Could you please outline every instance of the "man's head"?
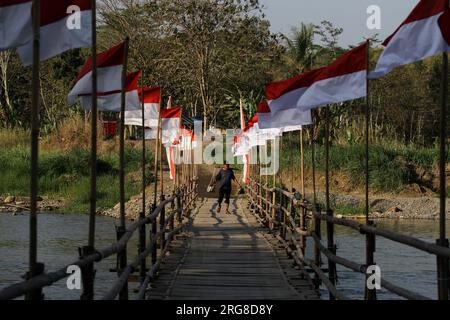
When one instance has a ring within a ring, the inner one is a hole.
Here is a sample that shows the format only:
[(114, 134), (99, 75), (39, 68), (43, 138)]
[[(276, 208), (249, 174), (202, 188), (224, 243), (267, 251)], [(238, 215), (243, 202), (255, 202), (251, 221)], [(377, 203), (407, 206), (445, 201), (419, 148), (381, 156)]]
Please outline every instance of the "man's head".
[(228, 163), (224, 163), (223, 168), (223, 170), (226, 170), (224, 171), (229, 170), (230, 167)]

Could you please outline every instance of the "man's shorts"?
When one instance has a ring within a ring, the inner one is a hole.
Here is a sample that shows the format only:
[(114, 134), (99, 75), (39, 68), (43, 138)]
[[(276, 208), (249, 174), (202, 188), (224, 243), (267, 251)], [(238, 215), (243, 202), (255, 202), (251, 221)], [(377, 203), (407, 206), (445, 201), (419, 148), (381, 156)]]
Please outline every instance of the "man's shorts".
[(230, 203), (231, 191), (232, 190), (223, 189), (219, 189), (219, 204), (221, 204), (225, 198), (225, 203), (228, 204)]

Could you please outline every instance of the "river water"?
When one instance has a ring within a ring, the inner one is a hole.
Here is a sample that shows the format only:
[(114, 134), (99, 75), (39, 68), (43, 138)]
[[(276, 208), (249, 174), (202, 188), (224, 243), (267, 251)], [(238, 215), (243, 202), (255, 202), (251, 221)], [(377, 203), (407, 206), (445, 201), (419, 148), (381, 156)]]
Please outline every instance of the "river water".
[[(419, 251), (378, 237), (377, 241), (376, 262), (381, 268), (382, 275), (396, 284), (431, 298), (436, 298), (437, 294), (436, 275), (436, 262), (434, 256)], [(38, 216), (39, 228), (38, 260), (45, 262), (47, 271), (54, 271), (76, 260), (78, 253), (78, 248), (86, 244), (88, 228), (88, 215), (72, 215), (42, 214)], [(17, 282), (21, 281), (21, 276), (27, 271), (28, 249), (28, 215), (22, 215), (0, 214), (0, 289)], [(434, 221), (412, 220), (386, 220), (377, 222), (377, 226), (432, 242), (438, 237), (438, 223)], [(338, 249), (338, 255), (360, 263), (364, 263), (365, 239), (358, 233), (342, 227), (336, 227), (336, 242)], [(363, 299), (365, 277), (338, 266), (338, 289), (352, 299)], [(117, 277), (116, 273), (110, 272), (110, 268), (115, 268), (115, 258), (112, 257), (96, 265), (97, 272), (96, 281), (96, 298), (100, 298), (111, 287), (113, 282)], [(102, 217), (97, 217), (97, 234), (96, 247), (101, 248), (106, 247), (115, 242), (115, 225), (118, 220)], [(64, 280), (44, 290), (46, 299), (59, 299), (70, 300), (79, 298), (80, 292), (76, 290), (69, 291)], [(135, 255), (137, 250), (137, 239), (133, 238), (128, 247), (129, 262)], [(378, 299), (398, 299), (398, 297), (382, 289), (378, 293)], [(130, 285), (130, 299), (135, 294), (133, 290), (138, 285), (133, 281)], [(322, 290), (324, 300), (328, 298), (326, 291)]]

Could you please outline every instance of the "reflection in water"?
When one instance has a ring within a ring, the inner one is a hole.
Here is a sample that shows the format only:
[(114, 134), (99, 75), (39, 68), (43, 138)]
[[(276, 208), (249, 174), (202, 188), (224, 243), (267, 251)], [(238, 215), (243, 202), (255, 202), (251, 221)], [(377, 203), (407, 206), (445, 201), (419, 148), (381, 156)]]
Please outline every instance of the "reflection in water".
[[(377, 248), (375, 259), (382, 271), (382, 275), (396, 284), (431, 298), (436, 298), (437, 294), (435, 257), (412, 248), (378, 237), (376, 242)], [(88, 228), (88, 215), (69, 215), (41, 214), (38, 219), (39, 232), (38, 259), (46, 264), (46, 271), (53, 271), (76, 260), (78, 255), (78, 247), (86, 245)], [(28, 246), (28, 215), (13, 216), (8, 214), (1, 214), (0, 222), (0, 289), (22, 280), (21, 276), (27, 272)], [(433, 243), (438, 236), (438, 225), (437, 221), (393, 220), (377, 221), (379, 227), (416, 237)], [(365, 244), (364, 237), (357, 232), (347, 228), (337, 227), (335, 237), (339, 255), (363, 264), (365, 257)], [(339, 289), (350, 298), (357, 299), (363, 299), (365, 281), (364, 276), (338, 266)], [(115, 267), (115, 257), (110, 258), (96, 265), (97, 272), (96, 281), (96, 298), (100, 298), (111, 286), (117, 275), (109, 270)], [(115, 231), (114, 227), (116, 220), (97, 216), (97, 234), (96, 247), (101, 248), (106, 247), (115, 242)], [(66, 288), (65, 281), (61, 281), (56, 284), (43, 290), (47, 299), (79, 299), (80, 291), (70, 291)], [(128, 249), (129, 261), (137, 252), (137, 240), (135, 236), (129, 244)], [(382, 289), (378, 294), (379, 299), (398, 299), (398, 297)], [(130, 288), (131, 299), (136, 283), (131, 283)], [(308, 256), (312, 257), (312, 245), (310, 241)], [(322, 227), (324, 242), (326, 243), (325, 233), (326, 225)], [(322, 290), (324, 300), (328, 298), (326, 291)]]
[[(46, 271), (54, 271), (77, 260), (78, 256), (78, 248), (87, 244), (88, 226), (88, 215), (74, 215), (40, 214), (38, 218), (38, 261), (45, 263)], [(22, 281), (21, 276), (27, 272), (28, 266), (28, 239), (29, 233), (28, 229), (29, 215), (23, 215), (13, 216), (9, 214), (0, 214), (0, 289), (17, 282)], [(96, 298), (99, 298), (111, 288), (114, 280), (117, 279), (117, 274), (109, 270), (115, 268), (115, 257), (113, 256), (96, 265), (97, 272), (95, 286)], [(103, 248), (108, 246), (116, 241), (115, 228), (116, 219), (97, 217), (96, 230), (96, 247)], [(62, 299), (66, 300), (79, 299), (81, 292), (76, 290), (72, 291), (67, 289), (65, 280), (61, 280), (52, 286), (44, 289), (45, 299)], [(135, 236), (128, 245), (129, 260), (137, 253), (137, 240)], [(132, 289), (136, 286), (129, 284)], [(130, 291), (130, 297), (132, 297), (132, 290)]]

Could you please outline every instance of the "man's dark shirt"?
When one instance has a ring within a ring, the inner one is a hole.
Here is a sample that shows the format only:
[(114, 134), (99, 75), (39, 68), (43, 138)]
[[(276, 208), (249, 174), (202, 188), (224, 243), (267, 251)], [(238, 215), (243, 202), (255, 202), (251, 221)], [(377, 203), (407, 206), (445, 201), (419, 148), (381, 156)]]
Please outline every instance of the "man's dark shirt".
[(232, 191), (231, 190), (232, 188), (232, 180), (235, 180), (235, 176), (233, 170), (229, 169), (225, 171), (225, 170), (222, 169), (217, 175), (215, 180), (219, 182), (219, 189)]

